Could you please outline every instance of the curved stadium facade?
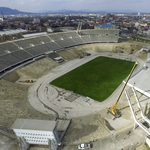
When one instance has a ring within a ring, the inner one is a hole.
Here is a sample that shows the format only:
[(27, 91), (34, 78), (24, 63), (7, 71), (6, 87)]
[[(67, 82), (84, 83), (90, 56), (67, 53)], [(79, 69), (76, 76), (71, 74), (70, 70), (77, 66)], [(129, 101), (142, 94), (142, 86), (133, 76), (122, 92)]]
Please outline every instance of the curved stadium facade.
[(3, 43), (0, 44), (0, 74), (3, 74), (10, 70), (19, 66), (25, 63), (31, 62), (36, 58), (51, 54), (51, 58), (57, 57), (55, 55), (59, 56), (56, 51), (63, 51), (68, 48), (87, 44), (100, 43), (111, 43), (118, 42), (119, 35), (119, 31), (118, 29), (106, 30), (97, 30), (92, 29), (90, 30), (81, 30), (80, 34), (79, 34), (75, 31), (64, 32), (45, 35), (21, 39), (7, 42)]

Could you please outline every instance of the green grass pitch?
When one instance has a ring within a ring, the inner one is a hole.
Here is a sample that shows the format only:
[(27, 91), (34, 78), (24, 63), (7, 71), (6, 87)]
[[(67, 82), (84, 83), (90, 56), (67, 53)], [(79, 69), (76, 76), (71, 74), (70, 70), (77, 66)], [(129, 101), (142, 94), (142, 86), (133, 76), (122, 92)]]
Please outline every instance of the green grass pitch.
[(128, 61), (111, 58), (103, 57), (98, 57), (79, 67), (54, 80), (49, 84), (51, 84), (64, 89), (72, 91), (75, 93), (85, 96), (87, 96), (91, 98), (100, 102), (101, 102), (108, 98), (121, 83), (129, 74), (134, 64), (134, 62), (130, 62)]

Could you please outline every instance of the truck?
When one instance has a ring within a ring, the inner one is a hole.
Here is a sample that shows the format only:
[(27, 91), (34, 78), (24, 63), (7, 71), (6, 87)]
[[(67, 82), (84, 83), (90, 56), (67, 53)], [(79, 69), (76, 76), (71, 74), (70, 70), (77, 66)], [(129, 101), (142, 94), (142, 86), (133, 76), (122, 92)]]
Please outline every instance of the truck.
[(93, 146), (89, 143), (85, 144), (82, 144), (78, 145), (78, 149), (88, 149), (92, 147)]

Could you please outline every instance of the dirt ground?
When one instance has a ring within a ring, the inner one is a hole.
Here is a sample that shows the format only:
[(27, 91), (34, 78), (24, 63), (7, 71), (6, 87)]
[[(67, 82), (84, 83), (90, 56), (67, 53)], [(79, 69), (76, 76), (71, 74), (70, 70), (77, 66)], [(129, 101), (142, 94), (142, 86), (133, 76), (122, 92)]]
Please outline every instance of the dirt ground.
[(28, 88), (31, 86), (25, 84), (23, 85), (15, 83), (18, 79), (22, 77), (27, 78), (38, 78), (46, 74), (53, 68), (59, 65), (51, 59), (47, 57), (41, 60), (39, 60), (22, 68), (12, 72), (3, 77), (0, 81), (0, 125), (1, 127), (5, 127), (9, 129), (16, 119), (17, 118), (36, 119), (47, 120), (51, 120), (55, 119), (55, 116), (51, 115), (46, 115), (39, 112), (33, 109), (29, 102), (27, 97), (28, 93)]
[(9, 129), (14, 122), (16, 118), (21, 118), (34, 119), (49, 120), (54, 119), (54, 116), (50, 115), (45, 115), (39, 112), (34, 110), (31, 106), (27, 98), (27, 95), (29, 86), (27, 85), (23, 85), (15, 83), (1, 79), (3, 80), (0, 80), (0, 118), (0, 125), (1, 127), (5, 127)]
[(64, 137), (63, 142), (74, 143), (78, 143), (80, 141), (84, 141), (89, 142), (93, 140), (94, 139), (98, 139), (104, 136), (107, 136), (113, 129), (106, 120), (101, 117), (99, 113), (95, 113), (97, 114), (94, 114), (82, 117), (72, 119), (71, 125), (70, 126), (66, 133), (65, 138)]
[(57, 64), (59, 63), (57, 63), (50, 58), (48, 57), (38, 60), (36, 60), (36, 61), (20, 69), (16, 70), (16, 72), (20, 78), (32, 78), (37, 79), (44, 75), (46, 75), (49, 71), (59, 65)]
[(85, 50), (83, 49), (82, 49), (81, 45), (80, 47), (76, 47), (63, 51), (58, 52), (59, 55), (63, 57), (63, 58), (67, 60), (71, 60), (76, 58), (80, 58), (79, 57), (86, 54)]
[[(28, 93), (29, 85), (23, 85), (15, 83), (19, 78), (33, 78), (37, 79), (44, 75), (48, 73), (54, 68), (60, 64), (58, 64), (48, 57), (36, 61), (26, 66), (16, 70), (3, 77), (0, 81), (0, 126), (5, 127), (9, 129), (14, 122), (16, 118), (36, 119), (47, 120), (52, 120), (56, 117), (52, 115), (46, 115), (39, 112), (33, 109), (30, 104), (27, 97)], [(65, 142), (71, 142), (85, 141), (89, 138), (89, 141), (94, 139), (101, 138), (99, 135), (107, 136), (113, 129), (106, 120), (105, 120), (98, 114), (91, 115), (77, 118), (73, 118), (69, 128), (63, 140)], [(68, 61), (77, 58), (78, 56), (86, 53), (85, 50), (94, 50), (97, 52), (108, 51), (116, 53), (120, 50), (121, 46), (124, 49), (122, 49), (125, 53), (129, 53), (134, 48), (134, 53), (141, 49), (143, 46), (138, 44), (122, 43), (107, 44), (96, 44), (84, 45), (80, 47), (77, 47), (64, 51), (58, 53)], [(147, 55), (146, 53), (138, 56), (141, 60), (146, 60)]]

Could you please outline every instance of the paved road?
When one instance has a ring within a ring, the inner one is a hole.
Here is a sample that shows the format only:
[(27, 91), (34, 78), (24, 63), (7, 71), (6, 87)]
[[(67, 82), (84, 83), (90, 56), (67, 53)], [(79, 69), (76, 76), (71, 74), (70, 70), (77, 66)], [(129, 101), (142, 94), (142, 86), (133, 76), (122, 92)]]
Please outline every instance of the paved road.
[[(124, 131), (123, 133), (115, 134), (112, 133), (108, 138), (102, 140), (98, 140), (95, 142), (90, 142), (93, 144), (93, 148), (90, 149), (93, 150), (125, 150), (135, 148), (141, 144), (145, 141), (145, 136), (147, 136), (147, 135), (142, 129), (138, 127), (138, 128), (133, 131), (132, 129)], [(68, 145), (64, 147), (63, 146), (62, 150), (76, 150), (78, 149), (78, 145)], [(130, 134), (128, 133), (131, 132)]]
[[(113, 132), (105, 139), (100, 139), (95, 142), (91, 142), (93, 146), (91, 149), (92, 150), (125, 150), (134, 148), (138, 146), (144, 142), (147, 135), (142, 129), (138, 127), (134, 130), (132, 130), (132, 128), (125, 131), (121, 133), (115, 134)], [(5, 136), (0, 133), (0, 150), (17, 150), (18, 147), (17, 146), (15, 142), (15, 140)], [(67, 145), (59, 149), (60, 150), (78, 150), (78, 144), (76, 145)], [(48, 148), (42, 148), (44, 149), (39, 148), (39, 150), (48, 150)], [(34, 147), (30, 147), (30, 150), (35, 150), (35, 149)], [(129, 132), (129, 131), (131, 131), (130, 135)], [(36, 150), (38, 150), (38, 148), (37, 147)]]

